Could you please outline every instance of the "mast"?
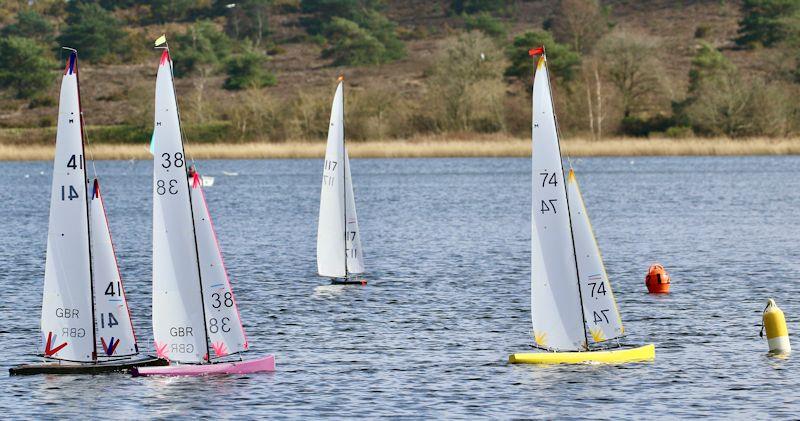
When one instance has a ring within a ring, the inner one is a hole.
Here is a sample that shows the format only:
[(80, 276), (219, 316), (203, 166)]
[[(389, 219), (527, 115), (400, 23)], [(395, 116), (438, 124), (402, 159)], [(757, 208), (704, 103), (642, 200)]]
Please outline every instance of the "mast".
[(348, 258), (347, 237), (348, 237), (347, 222), (347, 216), (346, 209), (347, 211), (346, 178), (346, 155), (347, 153), (345, 145), (346, 138), (345, 134), (344, 101), (344, 77), (343, 75), (339, 78), (342, 85), (342, 119), (341, 123), (342, 127), (342, 179), (343, 202), (344, 234), (345, 238), (344, 247), (344, 252), (345, 256), (344, 260), (345, 274), (345, 280), (348, 279), (348, 266), (347, 262)]
[[(198, 280), (200, 287), (200, 299), (203, 318), (203, 323), (205, 339), (206, 353), (206, 360), (209, 364), (211, 358), (208, 334), (208, 325), (203, 290), (201, 269), (199, 259), (199, 252), (197, 242), (196, 228), (194, 218), (194, 211), (191, 196), (192, 195), (191, 188), (192, 187), (186, 182), (189, 200), (189, 207), (191, 216), (194, 249), (198, 274)], [(170, 71), (170, 76), (173, 80), (172, 87), (175, 100), (175, 109), (178, 117), (177, 122), (181, 137), (180, 145), (183, 156), (186, 157), (183, 139), (185, 137), (182, 128), (180, 114), (174, 82), (174, 77), (172, 65), (171, 54), (170, 55), (169, 65)], [(185, 163), (183, 176), (188, 179), (188, 174)], [(168, 42), (165, 42), (165, 49), (169, 55)]]
[[(573, 256), (573, 260), (575, 264), (576, 276), (576, 280), (578, 287), (579, 306), (581, 310), (581, 315), (583, 323), (583, 334), (585, 339), (584, 348), (588, 351), (588, 336), (586, 330), (586, 319), (584, 309), (580, 281), (580, 277), (575, 244), (571, 215), (569, 211), (569, 195), (567, 191), (566, 177), (564, 176), (562, 167), (563, 186), (567, 204), (570, 236)], [(561, 154), (560, 139), (560, 131), (553, 101), (551, 101), (551, 106), (556, 128), (557, 138), (557, 143), (559, 152), (559, 156), (564, 156)], [(551, 98), (553, 98), (550, 78), (549, 77), (549, 72), (547, 72), (549, 93)], [(542, 49), (546, 67), (547, 65), (545, 48), (543, 44)]]
[(88, 184), (89, 180), (86, 174), (86, 162), (85, 143), (84, 122), (80, 93), (80, 91), (77, 50), (67, 47), (61, 48), (71, 51), (68, 66), (72, 67), (75, 74), (76, 80), (78, 102), (81, 143), (83, 174), (84, 200), (86, 204), (87, 235), (89, 264), (89, 277), (91, 300), (92, 332), (92, 342), (93, 346), (92, 357), (93, 362), (97, 363), (97, 342), (96, 309), (94, 289), (94, 280), (92, 250), (91, 231), (89, 209)]

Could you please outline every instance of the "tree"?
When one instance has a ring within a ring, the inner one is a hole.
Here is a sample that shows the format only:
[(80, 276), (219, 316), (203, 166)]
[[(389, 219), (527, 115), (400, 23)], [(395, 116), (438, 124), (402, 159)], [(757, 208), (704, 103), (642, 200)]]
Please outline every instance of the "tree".
[(619, 98), (622, 106), (623, 117), (628, 117), (638, 112), (645, 111), (659, 97), (662, 89), (660, 77), (663, 73), (658, 54), (658, 41), (646, 35), (620, 31), (612, 34), (602, 41), (601, 46), (602, 66), (609, 80), (619, 94)]
[(250, 50), (233, 56), (226, 61), (226, 72), (228, 76), (225, 81), (223, 87), (229, 90), (238, 90), (252, 88), (261, 88), (267, 86), (272, 86), (276, 84), (276, 79), (274, 75), (264, 69), (264, 65), (266, 58), (263, 54)]
[(717, 49), (707, 43), (701, 43), (700, 47), (692, 60), (689, 75), (689, 84), (688, 91), (690, 95), (699, 92), (703, 83), (711, 80), (723, 78), (729, 78), (738, 71), (729, 60)]
[(302, 20), (308, 32), (313, 35), (322, 35), (330, 42), (323, 52), (323, 57), (333, 57), (335, 65), (357, 65), (386, 63), (405, 57), (405, 47), (396, 35), (396, 25), (380, 12), (383, 2), (376, 0), (304, 0), (301, 5), (304, 12), (310, 15)]
[(157, 22), (171, 22), (185, 20), (200, 15), (204, 15), (211, 10), (211, 0), (147, 0), (143, 3), (149, 4), (153, 21), (154, 20)]
[(739, 36), (736, 40), (737, 45), (750, 46), (758, 44), (769, 47), (784, 41), (797, 41), (800, 34), (800, 2), (793, 0), (744, 0), (742, 6), (743, 17), (739, 24)]
[(175, 77), (182, 77), (192, 74), (198, 74), (202, 77), (206, 77), (217, 71), (230, 54), (233, 46), (231, 40), (210, 21), (199, 21), (192, 25), (183, 33), (176, 35), (173, 40), (173, 53), (175, 65)]
[(497, 131), (503, 128), (502, 103), (505, 96), (505, 90), (501, 79), (502, 57), (492, 40), (478, 32), (470, 32), (444, 44), (431, 68), (426, 71), (429, 75), (426, 81), (426, 97), (424, 101), (424, 112), (434, 116), (438, 130), (453, 131)]
[(512, 6), (513, 2), (510, 0), (451, 0), (450, 5), (451, 10), (456, 14), (460, 14), (464, 13), (471, 14), (481, 12), (500, 12), (508, 10)]
[(32, 98), (45, 92), (53, 83), (53, 76), (50, 71), (56, 66), (47, 51), (33, 40), (15, 36), (10, 36), (0, 39), (0, 57), (4, 57), (0, 62), (0, 87), (12, 90), (17, 98)]
[(118, 42), (126, 36), (119, 21), (109, 12), (96, 3), (80, 3), (68, 15), (66, 20), (67, 26), (58, 38), (58, 42), (62, 45), (77, 49), (81, 57), (90, 61), (100, 61), (106, 59), (111, 55), (119, 53), (124, 45)]
[(692, 61), (689, 77), (689, 94), (686, 100), (679, 104), (676, 111), (682, 120), (691, 125), (695, 132), (708, 135), (725, 135), (735, 137), (756, 133), (756, 120), (754, 116), (758, 114), (753, 107), (761, 89), (755, 87), (757, 80), (743, 80), (738, 71), (722, 53), (707, 43), (703, 43)]
[(324, 33), (325, 25), (331, 22), (334, 17), (342, 18), (357, 22), (360, 21), (364, 11), (369, 10), (373, 10), (380, 11), (383, 7), (383, 2), (380, 0), (301, 0), (301, 11), (309, 16), (302, 18), (301, 21), (309, 33), (313, 35)]
[(361, 65), (378, 64), (382, 62), (383, 58), (386, 54), (386, 47), (375, 37), (371, 33), (354, 22), (346, 19), (337, 17), (333, 19), (332, 23), (328, 26), (328, 31), (334, 35), (330, 47), (323, 51), (323, 57), (329, 58), (333, 58), (333, 65)]
[(555, 39), (559, 42), (569, 44), (573, 50), (584, 54), (592, 51), (595, 45), (609, 29), (608, 11), (601, 7), (598, 0), (559, 0), (553, 16), (545, 22), (545, 28), (551, 31)]
[(562, 81), (569, 82), (575, 79), (577, 69), (580, 63), (580, 56), (567, 45), (556, 42), (548, 31), (540, 32), (527, 32), (514, 38), (513, 42), (506, 50), (506, 57), (512, 62), (503, 74), (507, 77), (511, 77), (532, 83), (533, 70), (533, 61), (528, 52), (530, 48), (545, 45), (548, 61), (553, 76)]
[(246, 0), (236, 3), (230, 10), (226, 19), (225, 29), (227, 34), (232, 37), (238, 39), (250, 39), (255, 47), (260, 46), (264, 38), (268, 37), (269, 29), (267, 20), (269, 10), (272, 5), (272, 0)]
[(468, 31), (479, 30), (491, 37), (505, 39), (507, 32), (507, 28), (505, 24), (491, 15), (485, 12), (474, 15), (465, 15), (464, 17), (465, 27)]
[(16, 22), (5, 27), (2, 31), (2, 36), (15, 36), (35, 39), (46, 44), (50, 44), (54, 39), (54, 32), (53, 25), (43, 16), (34, 10), (29, 9), (19, 11), (16, 16)]

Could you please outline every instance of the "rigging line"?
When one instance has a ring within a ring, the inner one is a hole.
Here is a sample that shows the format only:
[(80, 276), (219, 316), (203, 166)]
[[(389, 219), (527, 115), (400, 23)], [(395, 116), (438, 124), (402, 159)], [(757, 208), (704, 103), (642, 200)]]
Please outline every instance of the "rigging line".
[[(567, 213), (569, 224), (571, 242), (575, 266), (579, 299), (579, 305), (583, 322), (581, 326), (585, 340), (584, 347), (587, 351), (589, 348), (589, 343), (587, 331), (587, 325), (583, 302), (580, 279), (580, 273), (577, 260), (577, 255), (575, 245), (573, 226), (569, 209), (569, 197), (564, 176), (562, 166), (562, 173), (563, 185), (567, 206)], [(550, 97), (552, 112), (557, 134), (557, 143), (559, 150), (559, 157), (562, 157), (560, 141), (561, 138), (559, 126), (554, 106), (549, 71), (547, 73), (548, 90)], [(544, 65), (547, 66), (546, 55), (543, 49), (543, 58), (545, 61)]]

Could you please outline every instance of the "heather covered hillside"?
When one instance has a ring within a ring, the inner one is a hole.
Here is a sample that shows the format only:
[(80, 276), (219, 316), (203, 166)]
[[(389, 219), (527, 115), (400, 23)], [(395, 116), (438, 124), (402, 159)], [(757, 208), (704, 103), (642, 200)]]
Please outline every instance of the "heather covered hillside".
[(800, 106), (795, 99), (800, 93), (800, 2), (781, 0), (708, 1), (624, 0), (483, 1), (295, 0), (145, 0), (7, 0), (0, 5), (0, 141), (4, 143), (52, 142), (56, 114), (59, 77), (64, 57), (60, 45), (79, 49), (83, 108), (91, 142), (147, 143), (151, 131), (154, 79), (159, 53), (152, 48), (154, 39), (166, 32), (174, 58), (178, 94), (187, 137), (193, 142), (231, 142), (312, 140), (324, 138), (334, 81), (343, 73), (347, 82), (347, 137), (356, 140), (385, 140), (431, 136), (459, 138), (476, 134), (527, 137), (530, 115), (529, 90), (533, 64), (527, 49), (543, 44), (547, 47), (562, 132), (584, 138), (633, 137), (789, 137), (800, 133)]

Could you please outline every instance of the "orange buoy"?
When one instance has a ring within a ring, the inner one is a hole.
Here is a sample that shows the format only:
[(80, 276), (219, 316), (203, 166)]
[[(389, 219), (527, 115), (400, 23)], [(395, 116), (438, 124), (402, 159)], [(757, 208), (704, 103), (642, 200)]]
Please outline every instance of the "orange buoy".
[(655, 264), (651, 266), (645, 279), (645, 282), (648, 289), (649, 293), (669, 293), (670, 283), (670, 277), (669, 275), (661, 264)]

